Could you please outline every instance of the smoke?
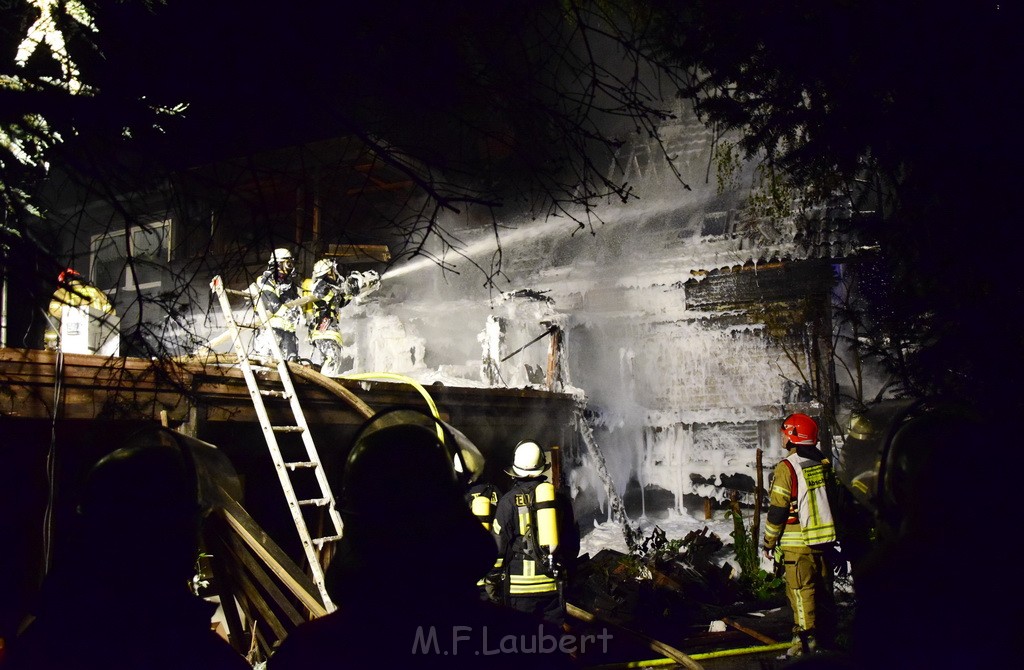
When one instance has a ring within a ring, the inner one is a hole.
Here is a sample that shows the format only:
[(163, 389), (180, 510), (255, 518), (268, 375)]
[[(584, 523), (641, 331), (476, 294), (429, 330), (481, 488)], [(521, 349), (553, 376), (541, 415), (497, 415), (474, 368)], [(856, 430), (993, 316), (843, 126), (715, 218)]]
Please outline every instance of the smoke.
[[(703, 235), (706, 220), (735, 208), (743, 196), (735, 191), (720, 194), (715, 183), (701, 183), (712, 146), (708, 132), (690, 120), (666, 136), (679, 145), (678, 162), (696, 186), (684, 190), (673, 173), (655, 160), (630, 162), (641, 198), (628, 203), (610, 202), (594, 211), (591, 229), (564, 215), (535, 220), (527, 216), (500, 218), (497, 229), (475, 227), (465, 215), (441, 221), (457, 248), (427, 247), (425, 256), (397, 264), (385, 273), (373, 302), (350, 314), (350, 320), (366, 322), (357, 328), (355, 346), (360, 349), (359, 370), (385, 369), (451, 385), (543, 388), (549, 338), (541, 337), (553, 322), (563, 330), (563, 389), (585, 398), (594, 442), (604, 458), (605, 478), (595, 476), (593, 459), (584, 454), (578, 468), (566, 468), (580, 501), (611, 513), (610, 498), (623, 498), (633, 482), (665, 488), (674, 494), (676, 510), (681, 512), (683, 495), (716, 495), (712, 489), (723, 473), (752, 472), (753, 460), (741, 439), (715, 428), (695, 432), (693, 426), (732, 425), (764, 419), (764, 408), (778, 403), (788, 363), (768, 347), (757, 324), (727, 329), (687, 307), (683, 285), (710, 268), (740, 264), (749, 256), (732, 241)], [(486, 351), (493, 361), (489, 374), (482, 360)]]

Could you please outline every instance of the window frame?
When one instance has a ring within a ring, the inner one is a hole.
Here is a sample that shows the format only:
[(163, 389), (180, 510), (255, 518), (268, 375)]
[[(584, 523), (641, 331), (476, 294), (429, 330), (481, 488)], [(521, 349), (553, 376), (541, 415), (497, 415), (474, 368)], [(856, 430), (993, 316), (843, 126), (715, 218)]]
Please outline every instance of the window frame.
[[(108, 231), (90, 236), (90, 278), (96, 278), (97, 251), (104, 241), (113, 240), (120, 259), (126, 263), (122, 268), (124, 279), (123, 283), (119, 282), (114, 287), (101, 289), (108, 294), (115, 293), (120, 290), (133, 291), (140, 291), (162, 287), (163, 280), (152, 281), (135, 284), (131, 272), (125, 271), (127, 263), (127, 256), (123, 254), (127, 251), (132, 257), (136, 257), (136, 250), (135, 233), (140, 230), (147, 231), (162, 229), (164, 234), (162, 240), (164, 252), (156, 256), (155, 260), (170, 264), (173, 246), (173, 223), (171, 218), (159, 218), (130, 228), (133, 234), (128, 236), (129, 227), (123, 227), (114, 231)], [(127, 238), (127, 245), (123, 242)]]

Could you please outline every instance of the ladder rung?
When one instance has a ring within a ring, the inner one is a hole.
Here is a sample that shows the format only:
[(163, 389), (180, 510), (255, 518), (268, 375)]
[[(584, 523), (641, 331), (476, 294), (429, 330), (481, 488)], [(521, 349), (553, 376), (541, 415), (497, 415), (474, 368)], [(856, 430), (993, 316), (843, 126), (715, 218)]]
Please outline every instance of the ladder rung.
[(260, 394), (264, 396), (272, 397), (287, 398), (288, 394), (284, 391), (266, 390), (260, 390)]
[(298, 500), (298, 504), (301, 506), (316, 506), (321, 507), (326, 505), (330, 502), (330, 498), (317, 498), (315, 499)]
[(298, 426), (288, 425), (289, 426), (281, 425), (276, 426), (271, 426), (272, 430), (276, 432), (289, 433), (299, 433), (304, 431), (303, 427)]
[(252, 297), (252, 295), (248, 290), (230, 289), (225, 287), (223, 290), (226, 293), (230, 295), (237, 295), (249, 297)]
[(333, 535), (335, 536), (330, 536), (312, 539), (312, 542), (317, 545), (318, 549), (328, 542), (333, 542), (341, 539), (343, 535)]
[(313, 468), (318, 467), (318, 463), (311, 461), (305, 461), (301, 462), (291, 462), (285, 463), (285, 466), (292, 470), (303, 468)]

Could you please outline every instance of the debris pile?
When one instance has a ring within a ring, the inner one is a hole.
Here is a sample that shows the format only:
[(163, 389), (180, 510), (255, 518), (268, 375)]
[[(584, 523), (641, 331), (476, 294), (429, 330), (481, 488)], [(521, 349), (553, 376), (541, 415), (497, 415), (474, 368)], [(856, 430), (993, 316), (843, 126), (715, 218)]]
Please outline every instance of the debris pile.
[(707, 527), (689, 532), (684, 538), (670, 540), (657, 525), (647, 536), (627, 525), (625, 530), (629, 553), (604, 548), (595, 557), (584, 556), (566, 588), (567, 601), (601, 620), (674, 645), (684, 646), (688, 637), (706, 632), (710, 623), (731, 615), (784, 604), (782, 590), (765, 600), (748, 592), (736, 577), (732, 563), (720, 560), (723, 550), (728, 551), (727, 544)]

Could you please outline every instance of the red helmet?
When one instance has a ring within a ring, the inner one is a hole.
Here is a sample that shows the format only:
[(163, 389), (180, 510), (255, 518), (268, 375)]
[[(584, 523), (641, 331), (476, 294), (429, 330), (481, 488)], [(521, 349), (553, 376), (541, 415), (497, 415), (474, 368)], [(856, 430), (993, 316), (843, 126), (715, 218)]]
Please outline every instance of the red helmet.
[(69, 267), (62, 271), (58, 276), (58, 283), (64, 283), (69, 282), (75, 278), (79, 278), (82, 276), (74, 269)]
[(810, 416), (800, 413), (795, 413), (787, 417), (783, 422), (782, 431), (785, 440), (795, 445), (815, 445), (818, 441), (818, 425)]

